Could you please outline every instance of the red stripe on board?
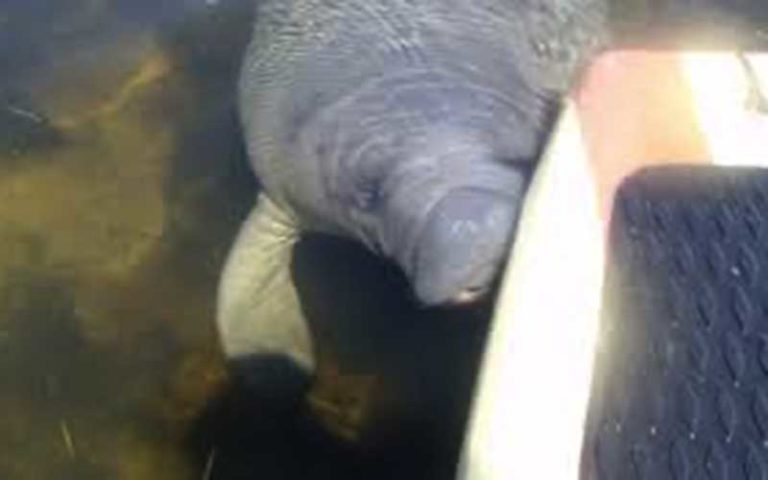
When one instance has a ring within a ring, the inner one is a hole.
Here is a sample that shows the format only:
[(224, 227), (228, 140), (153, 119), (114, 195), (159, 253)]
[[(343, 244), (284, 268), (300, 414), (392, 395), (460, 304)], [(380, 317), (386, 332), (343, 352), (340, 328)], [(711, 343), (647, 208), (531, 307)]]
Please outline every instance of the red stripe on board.
[(680, 55), (672, 52), (618, 51), (605, 54), (596, 60), (586, 73), (574, 97), (586, 150), (597, 185), (602, 218), (609, 222), (614, 193), (624, 178), (642, 167), (672, 163), (692, 163), (711, 162), (705, 138), (698, 125), (695, 105), (682, 68)]

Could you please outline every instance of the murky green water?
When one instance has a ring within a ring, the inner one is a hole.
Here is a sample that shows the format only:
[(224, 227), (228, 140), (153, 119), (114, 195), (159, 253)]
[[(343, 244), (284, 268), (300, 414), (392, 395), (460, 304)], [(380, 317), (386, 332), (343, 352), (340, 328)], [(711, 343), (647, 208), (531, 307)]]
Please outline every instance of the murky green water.
[(209, 8), (167, 4), (163, 12), (150, 2), (114, 2), (94, 0), (10, 2), (0, 9), (0, 248), (0, 438), (0, 479), (122, 478), (199, 478), (205, 439), (190, 443), (190, 432), (209, 402), (226, 384), (226, 374), (218, 353), (212, 321), (213, 295), (218, 268), (236, 226), (253, 193), (250, 177), (243, 174), (242, 154), (234, 116), (231, 84), (238, 52), (247, 34), (247, 18), (223, 5)]
[[(274, 419), (229, 377), (219, 352), (213, 320), (215, 290), (221, 264), (241, 220), (252, 204), (257, 188), (246, 164), (234, 108), (234, 78), (250, 26), (250, 0), (11, 0), (0, 5), (0, 435), (0, 479), (79, 479), (378, 478), (450, 478), (461, 418), (483, 327), (459, 314), (416, 312), (406, 299), (400, 277), (361, 251), (330, 240), (316, 240), (303, 246), (303, 261), (334, 273), (324, 280), (329, 295), (314, 299), (316, 327), (330, 348), (312, 397), (316, 418)], [(337, 432), (346, 423), (364, 425), (356, 441), (338, 441), (318, 424)], [(325, 267), (332, 252), (341, 256)]]

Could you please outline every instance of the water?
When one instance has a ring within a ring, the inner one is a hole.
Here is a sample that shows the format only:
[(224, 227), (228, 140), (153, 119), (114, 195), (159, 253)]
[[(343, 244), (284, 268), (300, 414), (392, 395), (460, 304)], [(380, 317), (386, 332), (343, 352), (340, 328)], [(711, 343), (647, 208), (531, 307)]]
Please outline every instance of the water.
[(96, 479), (363, 478), (450, 478), (484, 324), (481, 314), (416, 311), (398, 274), (352, 246), (325, 238), (304, 243), (299, 262), (329, 272), (311, 315), (329, 352), (304, 413), (278, 418), (230, 378), (218, 347), (213, 320), (215, 288), (222, 262), (239, 224), (252, 205), (258, 188), (247, 167), (234, 109), (235, 75), (252, 20), (248, 0), (9, 0), (0, 5), (0, 412), (0, 479)]

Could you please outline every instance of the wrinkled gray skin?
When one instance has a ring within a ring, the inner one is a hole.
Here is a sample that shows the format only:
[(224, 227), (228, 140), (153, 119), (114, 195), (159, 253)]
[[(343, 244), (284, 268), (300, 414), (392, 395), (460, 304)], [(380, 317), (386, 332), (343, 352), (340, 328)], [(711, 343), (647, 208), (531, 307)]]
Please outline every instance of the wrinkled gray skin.
[[(249, 156), (264, 189), (258, 208), (272, 213), (251, 215), (251, 225), (261, 225), (291, 246), (295, 231), (317, 231), (350, 237), (400, 265), (419, 300), (427, 305), (459, 303), (485, 293), (497, 274), (513, 235), (526, 178), (545, 137), (554, 101), (571, 83), (574, 73), (604, 40), (605, 0), (263, 0), (258, 3), (254, 36), (242, 67), (240, 107)], [(272, 334), (242, 326), (274, 317), (253, 296), (275, 295), (260, 264), (265, 260), (253, 245), (268, 245), (270, 259), (291, 257), (246, 225), (231, 255), (220, 292), (219, 322), (225, 346), (232, 355), (282, 348), (279, 341), (248, 342), (243, 338)], [(302, 345), (307, 343), (306, 333), (285, 334)], [(311, 356), (296, 354), (309, 365)]]

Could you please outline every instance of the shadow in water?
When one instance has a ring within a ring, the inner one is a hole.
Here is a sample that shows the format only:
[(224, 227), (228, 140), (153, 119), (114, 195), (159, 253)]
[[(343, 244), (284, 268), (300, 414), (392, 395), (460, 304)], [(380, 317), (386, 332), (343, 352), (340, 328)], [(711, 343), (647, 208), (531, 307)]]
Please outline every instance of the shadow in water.
[(209, 470), (211, 479), (262, 478), (278, 479), (331, 478), (320, 473), (334, 473), (334, 478), (350, 478), (342, 471), (351, 467), (350, 458), (342, 445), (331, 441), (304, 416), (299, 395), (275, 397), (272, 393), (277, 386), (274, 382), (280, 382), (283, 388), (288, 380), (293, 388), (304, 383), (301, 372), (291, 371), (294, 367), (279, 358), (252, 359), (249, 369), (269, 372), (270, 383), (257, 386), (235, 382), (211, 401), (191, 429), (187, 439), (187, 446), (194, 457), (200, 471)]
[(253, 22), (253, 2), (246, 0), (231, 0), (169, 23), (160, 35), (161, 44), (173, 60), (183, 80), (179, 91), (165, 99), (165, 109), (177, 128), (175, 148), (165, 186), (165, 200), (171, 211), (167, 233), (171, 243), (167, 253), (179, 260), (180, 268), (190, 268), (189, 258), (214, 256), (205, 273), (210, 277), (213, 270), (217, 276), (229, 245), (233, 240), (239, 225), (253, 206), (257, 192), (257, 183), (247, 159), (237, 111), (237, 78), (243, 53), (249, 39)]
[(216, 465), (226, 457), (230, 471), (279, 478), (355, 478), (452, 479), (464, 431), (472, 387), (486, 329), (490, 303), (472, 309), (445, 311), (420, 309), (413, 303), (406, 283), (399, 271), (351, 242), (313, 234), (298, 244), (293, 270), (316, 347), (319, 368), (311, 379), (282, 357), (256, 357), (232, 366), (240, 374), (228, 393), (209, 408), (199, 422), (192, 440), (199, 464), (216, 451)]

